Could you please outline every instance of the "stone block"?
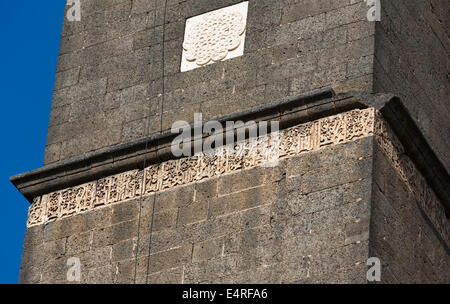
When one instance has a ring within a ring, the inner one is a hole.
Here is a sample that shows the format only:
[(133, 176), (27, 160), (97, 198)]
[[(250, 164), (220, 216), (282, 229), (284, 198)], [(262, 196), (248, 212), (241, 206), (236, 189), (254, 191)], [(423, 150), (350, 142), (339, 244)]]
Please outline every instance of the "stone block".
[(171, 209), (175, 209), (182, 206), (187, 206), (193, 203), (194, 197), (194, 187), (190, 186), (184, 186), (179, 188), (169, 190), (157, 194), (155, 200), (155, 212), (160, 212), (165, 211)]
[(204, 260), (208, 260), (222, 255), (224, 238), (215, 238), (217, 239), (213, 239), (205, 241), (200, 243), (194, 244), (192, 261), (194, 262), (198, 262)]
[(214, 282), (218, 278), (228, 276), (233, 274), (237, 272), (237, 261), (235, 256), (228, 256), (217, 259), (209, 260), (197, 263), (190, 264), (185, 267), (184, 280), (185, 284), (203, 283), (207, 283)]
[[(269, 204), (273, 202), (277, 199), (277, 195), (276, 186), (263, 185), (259, 187), (245, 190), (227, 195), (222, 196), (215, 200), (210, 202), (209, 213), (210, 217), (214, 217), (252, 208), (263, 205)], [(237, 174), (236, 178), (239, 178), (239, 174)], [(256, 182), (260, 184), (260, 181)]]
[(360, 179), (365, 179), (370, 178), (372, 163), (369, 159), (364, 159), (357, 162), (343, 163), (345, 162), (339, 164), (334, 167), (330, 167), (311, 172), (307, 175), (304, 175), (301, 181), (301, 189), (305, 194), (340, 185), (356, 181)]
[(82, 281), (83, 283), (92, 284), (111, 284), (113, 281), (114, 273), (114, 269), (112, 265), (107, 265), (105, 266), (88, 270), (86, 274), (83, 278)]
[(146, 284), (182, 284), (183, 274), (183, 267), (178, 267), (180, 268), (176, 268), (165, 271), (160, 271), (162, 272), (152, 274), (147, 277)]
[(120, 203), (113, 206), (112, 205), (112, 209), (111, 224), (114, 224), (127, 221), (133, 220), (137, 218), (138, 217), (139, 207), (139, 203), (140, 205), (139, 199), (135, 199), (137, 200), (133, 200), (125, 202)]
[(201, 221), (206, 220), (208, 213), (209, 202), (203, 201), (197, 201), (188, 205), (184, 205), (179, 209), (179, 213), (177, 221), (177, 226), (179, 227), (183, 225)]
[(96, 228), (93, 233), (93, 247), (96, 248), (103, 247), (103, 246), (115, 244), (117, 242), (135, 237), (137, 234), (138, 225), (137, 220), (133, 220), (129, 221), (123, 222), (107, 227), (103, 228)]
[(79, 67), (71, 69), (63, 71), (62, 71), (56, 74), (55, 79), (55, 84), (54, 86), (55, 90), (61, 89), (67, 87), (77, 84), (79, 75), (80, 69)]
[(241, 217), (241, 213), (235, 213), (222, 216), (206, 221), (198, 222), (186, 225), (182, 228), (183, 236), (183, 240), (189, 242), (195, 243), (203, 241), (208, 239), (217, 237), (222, 236), (228, 233), (234, 233), (240, 230)]
[(74, 255), (88, 251), (91, 248), (92, 236), (93, 238), (92, 231), (88, 231), (80, 234), (72, 235), (67, 238), (66, 247), (66, 254), (69, 255)]
[(165, 211), (159, 212), (154, 214), (152, 229), (154, 231), (159, 231), (165, 229), (175, 228), (177, 224), (177, 222), (179, 211), (178, 209), (170, 209)]
[(41, 276), (40, 283), (48, 284), (54, 282), (67, 282), (67, 276), (68, 266), (66, 265), (67, 259), (62, 257), (60, 258), (52, 259), (48, 259), (41, 269)]
[(148, 272), (150, 274), (156, 273), (165, 270), (179, 266), (184, 265), (191, 261), (192, 257), (192, 245), (188, 244), (180, 247), (171, 249), (167, 251), (157, 253), (150, 255), (149, 259)]
[(125, 260), (131, 259), (135, 257), (136, 245), (136, 240), (135, 238), (123, 241), (117, 243), (112, 246), (112, 262), (120, 261)]
[(110, 264), (111, 262), (112, 246), (104, 246), (106, 247), (97, 248), (84, 252), (74, 257), (79, 258), (81, 263), (81, 268), (80, 266), (81, 273), (86, 273), (86, 270), (105, 266)]

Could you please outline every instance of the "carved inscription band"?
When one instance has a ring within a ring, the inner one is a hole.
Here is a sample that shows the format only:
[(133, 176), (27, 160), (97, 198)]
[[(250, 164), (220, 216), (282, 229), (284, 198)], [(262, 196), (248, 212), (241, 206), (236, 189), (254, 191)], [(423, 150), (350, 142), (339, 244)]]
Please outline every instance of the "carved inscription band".
[[(150, 166), (142, 170), (134, 170), (110, 176), (85, 184), (47, 194), (40, 197), (36, 197), (29, 209), (28, 226), (40, 224), (63, 217), (87, 211), (98, 207), (136, 198), (142, 194), (148, 195), (178, 186), (196, 182), (244, 169), (255, 167), (267, 162), (270, 155), (259, 153), (253, 153), (254, 146), (263, 140), (259, 139), (236, 144), (234, 153), (228, 153), (226, 148), (222, 147), (222, 153), (203, 153), (199, 155), (173, 160)], [(319, 149), (326, 146), (347, 142), (373, 134), (374, 114), (374, 109), (356, 110), (293, 127), (279, 132), (278, 149), (278, 157), (288, 157)]]
[(402, 145), (386, 122), (377, 111), (375, 122), (375, 133), (378, 144), (393, 166), (397, 171), (415, 200), (434, 226), (446, 244), (450, 249), (450, 223), (446, 216), (444, 207), (439, 201), (433, 190), (431, 189), (422, 175), (408, 156), (404, 153), (404, 149)]
[(27, 226), (37, 225), (104, 206), (140, 197), (140, 195), (146, 196), (182, 185), (193, 183), (261, 165), (269, 161), (272, 156), (265, 153), (260, 153), (261, 149), (254, 149), (264, 141), (270, 151), (270, 143), (276, 143), (278, 157), (285, 158), (320, 149), (331, 145), (335, 145), (374, 135), (382, 148), (400, 174), (417, 201), (448, 245), (450, 236), (448, 221), (445, 216), (444, 209), (424, 179), (409, 158), (403, 154), (403, 149), (400, 143), (381, 116), (374, 108), (355, 110), (299, 125), (279, 132), (278, 141), (267, 141), (267, 137), (236, 144), (233, 153), (227, 153), (227, 148), (223, 147), (213, 153), (203, 153), (199, 155), (168, 161), (150, 166), (142, 170), (133, 170), (110, 176), (85, 184), (47, 194), (40, 197), (36, 197), (30, 207)]

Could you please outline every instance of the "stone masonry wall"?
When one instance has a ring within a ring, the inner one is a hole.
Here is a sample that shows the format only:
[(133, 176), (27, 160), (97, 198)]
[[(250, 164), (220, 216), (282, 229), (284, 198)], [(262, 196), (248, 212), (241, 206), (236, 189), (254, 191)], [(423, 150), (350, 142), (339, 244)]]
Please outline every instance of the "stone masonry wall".
[(376, 143), (374, 151), (374, 179), (372, 193), (371, 227), (370, 232), (370, 255), (380, 258), (382, 266), (381, 271), (381, 278), (383, 283), (450, 283), (450, 255), (447, 247), (421, 210), (400, 176), (386, 156)]
[(448, 40), (449, 20), (448, 1), (436, 0), (381, 0), (382, 8), (381, 22), (376, 22), (374, 76), (374, 91), (379, 92), (389, 92), (401, 97), (412, 116), (448, 171), (450, 167), (450, 142), (446, 139), (450, 137), (450, 128), (448, 116), (450, 112), (449, 93), (450, 89), (449, 76), (449, 59), (450, 49)]
[[(193, 121), (193, 112), (202, 112), (204, 120), (239, 111), (326, 86), (332, 86), (337, 91), (357, 90), (395, 93), (402, 98), (438, 155), (448, 168), (447, 118), (448, 66), (448, 33), (443, 30), (448, 9), (436, 0), (382, 1), (382, 22), (375, 23), (366, 21), (367, 6), (362, 0), (249, 0), (245, 51), (243, 56), (183, 73), (179, 71), (186, 18), (240, 2), (236, 0), (167, 0), (167, 11), (164, 15), (165, 0), (142, 0), (82, 0), (82, 22), (64, 22), (44, 163), (50, 164), (105, 147), (142, 138), (149, 122), (151, 135), (167, 130), (175, 120)], [(371, 136), (282, 160), (277, 168), (254, 168), (144, 197), (140, 214), (138, 200), (126, 201), (28, 228), (25, 237), (20, 277), (22, 283), (66, 283), (67, 259), (78, 256), (81, 261), (82, 283), (134, 283), (135, 254), (137, 254), (136, 283), (250, 283), (254, 282), (285, 283), (366, 283), (367, 257), (381, 257), (383, 282), (449, 282), (450, 253), (414, 200)]]
[[(167, 11), (164, 17), (164, 0), (158, 0), (155, 9), (153, 0), (82, 0), (81, 22), (64, 22), (50, 118), (44, 163), (49, 164), (101, 148), (143, 137), (150, 121), (150, 135), (167, 130), (175, 120), (193, 121), (193, 112), (202, 112), (205, 119), (232, 113), (323, 87), (332, 86), (338, 91), (350, 89), (372, 91), (375, 24), (366, 20), (367, 8), (363, 0), (249, 0), (245, 50), (243, 56), (180, 74), (180, 65), (185, 22), (186, 18), (240, 2), (236, 0), (167, 0)], [(150, 95), (150, 79), (152, 79), (152, 92)]]
[(28, 228), (26, 232), (20, 278), (21, 283), (66, 283), (67, 258), (79, 257), (81, 261), (81, 283), (134, 283), (135, 252), (138, 252), (136, 283), (242, 283), (285, 282), (312, 283), (317, 282), (366, 283), (366, 263), (369, 253), (369, 232), (372, 180), (373, 136), (285, 159), (275, 168), (255, 168), (148, 196), (143, 199), (140, 226), (138, 221), (139, 201), (133, 200), (108, 206), (45, 224)]

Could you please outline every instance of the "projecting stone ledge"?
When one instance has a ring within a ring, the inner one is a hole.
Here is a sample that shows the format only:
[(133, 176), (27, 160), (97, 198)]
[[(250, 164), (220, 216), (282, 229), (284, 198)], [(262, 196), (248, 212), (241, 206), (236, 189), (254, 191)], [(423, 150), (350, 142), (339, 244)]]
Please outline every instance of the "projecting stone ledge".
[[(287, 158), (332, 146), (342, 144), (373, 135), (375, 130), (375, 108), (370, 108), (361, 110), (357, 109), (294, 126), (268, 136), (249, 139), (235, 144), (231, 149), (225, 146), (188, 157), (170, 160), (150, 165), (142, 170), (136, 169), (105, 177), (94, 181), (46, 194), (41, 197), (35, 197), (30, 210), (29, 225), (43, 224), (49, 221), (98, 208), (106, 205), (118, 203), (182, 186), (214, 178), (219, 178), (243, 170), (254, 168), (259, 166), (266, 167)], [(237, 154), (235, 145), (240, 148)]]
[[(261, 121), (278, 120), (282, 130), (296, 125), (354, 109), (361, 109), (372, 107), (380, 111), (384, 118), (392, 128), (404, 147), (406, 153), (416, 165), (442, 202), (449, 217), (450, 213), (450, 179), (447, 171), (435, 154), (406, 109), (398, 98), (390, 94), (371, 94), (363, 92), (350, 92), (346, 94), (340, 94), (336, 96), (332, 89), (322, 89), (237, 113), (215, 119), (222, 123), (226, 121)], [(141, 169), (145, 158), (147, 164), (159, 163), (173, 158), (170, 149), (171, 142), (178, 134), (166, 132), (158, 135), (125, 144), (118, 145), (103, 149), (64, 161), (42, 167), (42, 168), (11, 177), (11, 181), (22, 194), (31, 202), (36, 197), (44, 194), (78, 185), (129, 170)]]
[[(418, 202), (445, 242), (449, 244), (448, 221), (444, 213), (448, 211), (449, 183), (448, 174), (431, 149), (398, 98), (391, 95), (374, 95), (358, 92), (336, 96), (332, 90), (322, 90), (217, 119), (221, 122), (230, 121), (261, 121), (278, 120), (281, 126), (277, 155), (281, 158), (290, 157), (367, 137), (374, 136)], [(251, 141), (247, 138), (243, 145), (242, 154), (228, 156), (225, 148), (218, 148), (214, 156), (203, 153), (195, 156), (175, 159), (170, 152), (170, 143), (177, 134), (167, 133), (130, 144), (119, 146), (20, 175), (10, 178), (16, 187), (33, 202), (29, 211), (28, 226), (37, 225), (94, 209), (166, 190), (262, 165), (268, 156), (252, 152), (253, 148), (261, 145), (258, 139)], [(142, 168), (144, 157), (148, 166)]]
[[(24, 196), (31, 202), (34, 197), (53, 191), (62, 189), (110, 175), (132, 169), (142, 169), (143, 160), (146, 159), (148, 164), (161, 162), (173, 158), (170, 148), (172, 140), (178, 135), (169, 131), (160, 134), (128, 143), (116, 145), (64, 161), (44, 166), (44, 167), (11, 177), (11, 181)], [(257, 107), (237, 113), (213, 119), (220, 122), (241, 120), (246, 121), (278, 120), (282, 129), (296, 124), (339, 113), (350, 109), (363, 108), (358, 100), (348, 95), (335, 96), (334, 92), (330, 89), (324, 89), (300, 95), (267, 105)]]

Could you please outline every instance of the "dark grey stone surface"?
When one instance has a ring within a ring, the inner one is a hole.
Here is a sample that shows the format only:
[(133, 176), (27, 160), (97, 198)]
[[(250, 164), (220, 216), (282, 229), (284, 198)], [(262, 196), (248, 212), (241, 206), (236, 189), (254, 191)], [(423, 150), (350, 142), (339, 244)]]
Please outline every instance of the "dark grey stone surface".
[(380, 149), (375, 144), (374, 155), (374, 179), (372, 185), (372, 200), (370, 226), (370, 256), (375, 256), (380, 259), (382, 266), (382, 275), (391, 283), (441, 283), (448, 284), (450, 280), (450, 250), (439, 237), (433, 226), (421, 210), (417, 203), (402, 181), (400, 176)]
[(367, 7), (363, 1), (353, 0), (316, 1), (312, 0), (250, 0), (247, 36), (244, 56), (184, 73), (179, 72), (185, 19), (195, 15), (240, 2), (236, 0), (218, 1), (194, 0), (183, 1), (169, 0), (164, 15), (164, 0), (152, 1), (118, 0), (114, 1), (84, 0), (82, 7), (82, 22), (64, 22), (44, 164), (49, 164), (103, 148), (143, 137), (150, 121), (150, 135), (169, 129), (174, 120), (181, 119), (192, 121), (194, 112), (202, 112), (206, 119), (240, 111), (249, 107), (268, 103), (325, 86), (331, 86), (338, 92), (352, 90), (392, 93), (401, 97), (445, 167), (449, 169), (448, 140), (450, 129), (447, 115), (450, 111), (447, 100), (449, 91), (448, 74), (448, 7), (444, 2), (433, 0), (416, 0), (382, 1), (382, 22), (366, 22)]
[[(194, 112), (202, 112), (205, 120), (247, 110), (320, 88), (332, 87), (337, 93), (351, 91), (394, 93), (400, 97), (444, 167), (448, 168), (448, 64), (448, 7), (435, 0), (414, 0), (382, 1), (382, 22), (372, 23), (366, 21), (367, 6), (360, 0), (250, 0), (247, 34), (244, 56), (183, 73), (179, 73), (185, 18), (239, 2), (235, 0), (168, 0), (165, 13), (164, 1), (138, 0), (84, 0), (82, 6), (82, 22), (64, 22), (44, 163), (49, 166), (38, 172), (61, 186), (61, 181), (50, 174), (74, 175), (73, 183), (86, 177), (86, 168), (91, 176), (109, 174), (99, 169), (118, 160), (107, 156), (113, 147), (122, 147), (150, 135), (164, 134), (177, 119), (192, 121)], [(81, 283), (134, 283), (168, 283), (366, 283), (366, 261), (369, 256), (378, 256), (382, 263), (382, 283), (449, 283), (450, 263), (448, 250), (372, 139), (371, 137), (283, 160), (278, 168), (242, 171), (226, 177), (186, 186), (143, 198), (142, 205), (136, 199), (26, 229), (20, 277), (20, 283), (66, 283), (67, 258), (81, 258)], [(326, 113), (328, 103), (305, 112), (287, 113), (286, 125)], [(118, 170), (134, 166), (140, 155), (131, 161), (119, 157)], [(150, 154), (155, 159), (164, 159), (164, 154)]]
[(193, 112), (202, 112), (205, 120), (240, 111), (259, 105), (267, 104), (319, 88), (333, 87), (338, 91), (345, 91), (350, 88), (371, 91), (375, 24), (365, 21), (367, 9), (363, 1), (345, 0), (334, 1), (250, 0), (244, 56), (181, 73), (180, 66), (185, 19), (206, 12), (240, 2), (236, 0), (211, 1), (207, 0), (169, 1), (164, 15), (164, 0), (158, 0), (155, 9), (153, 0), (117, 0), (113, 1), (85, 0), (82, 4), (81, 22), (64, 22), (44, 163), (50, 164), (104, 148), (144, 137), (148, 122), (150, 126), (149, 136), (169, 129), (175, 120), (193, 121)]
[(70, 257), (79, 257), (81, 262), (81, 282), (134, 283), (134, 263), (137, 252), (137, 283), (161, 283), (282, 282), (345, 282), (365, 283), (366, 262), (369, 252), (368, 236), (371, 200), (372, 137), (356, 141), (283, 160), (274, 168), (256, 168), (238, 172), (223, 178), (212, 179), (143, 198), (140, 225), (138, 220), (139, 200), (132, 200), (46, 224), (29, 228), (26, 233), (20, 277), (20, 283), (66, 283), (67, 261)]
[(409, 193), (406, 186), (377, 145), (372, 136), (355, 141), (281, 160), (279, 166), (272, 168), (253, 168), (225, 176), (143, 197), (139, 221), (139, 200), (127, 201), (27, 229), (25, 238), (20, 278), (20, 283), (66, 283), (67, 261), (70, 257), (78, 257), (81, 262), (81, 283), (135, 283), (151, 283), (366, 283), (366, 260), (373, 255), (382, 261), (382, 283), (450, 283), (450, 257), (448, 249)]
[(374, 92), (389, 92), (398, 96), (402, 99), (424, 135), (429, 142), (448, 172), (450, 167), (450, 142), (446, 139), (450, 137), (450, 129), (449, 116), (450, 110), (449, 95), (450, 89), (449, 76), (449, 45), (448, 41), (449, 31), (449, 9), (447, 1), (429, 0), (401, 0), (395, 1), (381, 0), (382, 8), (381, 22), (376, 22), (375, 41), (374, 83)]

